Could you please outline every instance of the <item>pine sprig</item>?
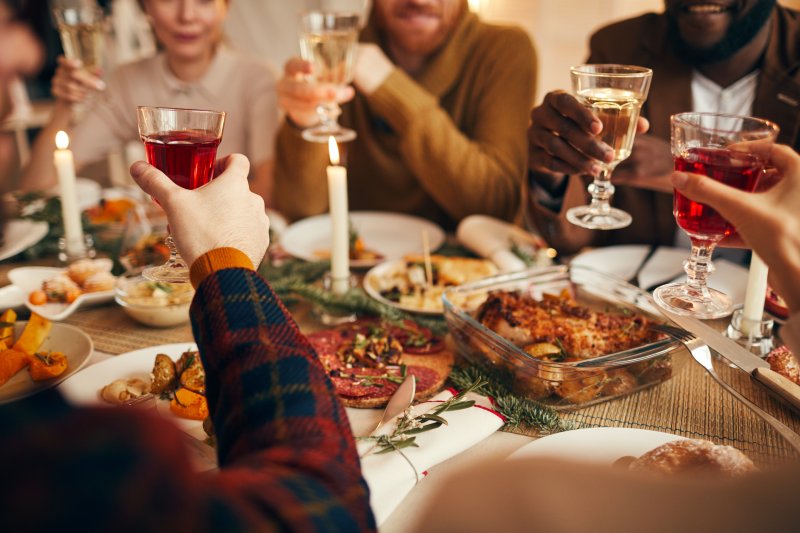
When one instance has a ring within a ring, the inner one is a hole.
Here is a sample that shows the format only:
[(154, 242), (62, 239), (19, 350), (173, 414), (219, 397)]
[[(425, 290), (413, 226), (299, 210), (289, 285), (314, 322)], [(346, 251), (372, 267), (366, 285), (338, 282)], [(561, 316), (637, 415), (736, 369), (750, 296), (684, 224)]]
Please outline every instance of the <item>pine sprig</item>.
[(572, 424), (561, 419), (560, 415), (553, 409), (512, 393), (509, 384), (511, 379), (501, 372), (492, 372), (482, 368), (471, 366), (455, 366), (449, 378), (455, 385), (457, 389), (479, 381), (483, 383), (475, 392), (494, 398), (497, 410), (506, 418), (505, 427), (510, 428), (524, 427), (534, 429), (543, 434), (550, 434), (573, 429)]

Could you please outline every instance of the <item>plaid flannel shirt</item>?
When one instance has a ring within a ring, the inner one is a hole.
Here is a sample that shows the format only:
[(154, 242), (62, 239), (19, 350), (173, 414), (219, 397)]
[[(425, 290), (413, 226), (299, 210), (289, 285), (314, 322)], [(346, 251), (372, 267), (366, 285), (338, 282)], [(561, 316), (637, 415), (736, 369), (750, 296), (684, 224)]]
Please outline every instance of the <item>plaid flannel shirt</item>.
[(345, 531), (374, 530), (374, 521), (347, 417), (314, 351), (273, 291), (255, 272), (238, 268), (217, 271), (200, 284), (191, 309), (192, 326), (207, 373), (207, 397), (217, 436), (220, 472), (198, 474), (192, 470), (179, 430), (153, 413), (133, 410), (73, 409), (53, 390), (0, 408), (0, 531), (16, 531), (76, 529), (83, 531), (223, 531), (246, 530)]

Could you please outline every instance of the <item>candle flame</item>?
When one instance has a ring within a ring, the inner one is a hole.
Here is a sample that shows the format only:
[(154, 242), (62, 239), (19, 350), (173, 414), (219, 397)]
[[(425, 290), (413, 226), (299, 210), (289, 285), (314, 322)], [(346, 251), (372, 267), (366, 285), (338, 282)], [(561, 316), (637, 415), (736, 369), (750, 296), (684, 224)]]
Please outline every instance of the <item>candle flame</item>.
[(67, 149), (69, 144), (69, 139), (68, 134), (64, 131), (58, 131), (55, 137), (55, 143), (57, 148), (61, 150)]
[(328, 141), (329, 155), (331, 164), (335, 166), (340, 164), (340, 157), (339, 153), (338, 146), (333, 136), (330, 136)]

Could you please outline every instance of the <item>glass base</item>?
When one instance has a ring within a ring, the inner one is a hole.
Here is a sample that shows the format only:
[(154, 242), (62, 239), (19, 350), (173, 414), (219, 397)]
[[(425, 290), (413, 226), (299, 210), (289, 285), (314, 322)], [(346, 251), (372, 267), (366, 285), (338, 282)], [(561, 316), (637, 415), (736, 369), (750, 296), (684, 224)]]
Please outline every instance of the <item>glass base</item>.
[(305, 141), (320, 143), (328, 143), (331, 136), (339, 143), (349, 142), (354, 140), (358, 136), (354, 130), (348, 129), (335, 124), (334, 126), (321, 125), (306, 129), (302, 131), (302, 137)]
[(616, 208), (611, 208), (600, 210), (593, 206), (586, 205), (569, 209), (566, 214), (567, 220), (575, 225), (589, 229), (598, 230), (607, 230), (620, 229), (628, 226), (632, 223), (632, 219), (631, 215), (624, 211)]
[(710, 288), (705, 291), (697, 290), (683, 283), (673, 283), (656, 288), (653, 294), (656, 303), (663, 308), (678, 315), (689, 316), (700, 319), (713, 319), (720, 318), (730, 315), (733, 310), (733, 303), (727, 295), (717, 290)]
[(181, 259), (174, 261), (171, 260), (162, 265), (146, 268), (142, 273), (143, 277), (151, 281), (170, 283), (187, 283), (190, 281), (189, 268)]

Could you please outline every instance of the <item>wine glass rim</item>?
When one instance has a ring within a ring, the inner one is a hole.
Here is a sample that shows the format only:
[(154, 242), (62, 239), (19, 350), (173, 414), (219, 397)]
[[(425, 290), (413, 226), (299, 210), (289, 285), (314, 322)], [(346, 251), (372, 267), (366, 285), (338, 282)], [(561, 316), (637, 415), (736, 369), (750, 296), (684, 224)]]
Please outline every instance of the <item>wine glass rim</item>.
[(220, 115), (224, 117), (226, 116), (226, 111), (208, 110), (188, 108), (169, 107), (159, 106), (137, 106), (137, 110), (149, 110), (172, 111), (179, 111), (197, 113), (202, 113)]
[(346, 17), (354, 17), (358, 19), (362, 18), (361, 14), (355, 11), (345, 10), (335, 10), (313, 9), (307, 9), (299, 12), (299, 16), (301, 19), (305, 16), (313, 14), (317, 14), (325, 16)]
[[(622, 78), (631, 77), (652, 76), (652, 69), (634, 65), (607, 63), (600, 63), (596, 64), (591, 63), (587, 64), (572, 65), (569, 70), (573, 73), (591, 76), (616, 77)], [(595, 70), (601, 68), (617, 71), (606, 72)]]
[(705, 130), (719, 132), (725, 132), (732, 133), (739, 130), (733, 130), (725, 128), (706, 126), (691, 121), (689, 117), (714, 117), (722, 119), (747, 121), (755, 123), (760, 123), (766, 130), (773, 131), (777, 134), (780, 129), (777, 124), (769, 120), (758, 117), (725, 113), (707, 112), (683, 112), (671, 115), (670, 119), (673, 124), (681, 124), (689, 126), (697, 126), (701, 127)]

